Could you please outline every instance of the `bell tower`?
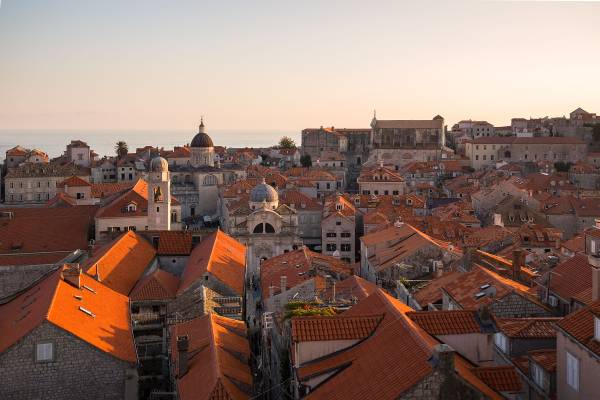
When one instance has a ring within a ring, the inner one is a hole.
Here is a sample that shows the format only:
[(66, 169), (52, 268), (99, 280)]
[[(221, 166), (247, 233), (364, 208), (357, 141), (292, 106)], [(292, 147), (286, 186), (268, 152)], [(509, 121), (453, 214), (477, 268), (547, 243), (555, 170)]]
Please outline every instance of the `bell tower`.
[(148, 230), (171, 230), (171, 204), (170, 181), (168, 162), (163, 158), (159, 156), (151, 160), (148, 178)]

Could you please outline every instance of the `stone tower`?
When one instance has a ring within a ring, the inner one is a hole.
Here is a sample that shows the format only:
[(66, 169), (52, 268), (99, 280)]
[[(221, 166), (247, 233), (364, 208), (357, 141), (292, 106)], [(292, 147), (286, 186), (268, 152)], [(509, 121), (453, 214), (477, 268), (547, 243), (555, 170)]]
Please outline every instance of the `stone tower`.
[(159, 156), (152, 159), (150, 163), (150, 169), (148, 177), (148, 230), (171, 230), (171, 204), (170, 181), (168, 162), (163, 158)]

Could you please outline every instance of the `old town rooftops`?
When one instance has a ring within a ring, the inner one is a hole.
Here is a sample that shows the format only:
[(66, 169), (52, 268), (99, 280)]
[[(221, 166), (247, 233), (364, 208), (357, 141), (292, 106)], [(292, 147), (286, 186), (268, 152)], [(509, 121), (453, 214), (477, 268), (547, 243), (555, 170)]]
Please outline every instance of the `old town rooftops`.
[[(209, 399), (220, 400), (249, 400), (252, 387), (252, 375), (249, 365), (250, 349), (246, 334), (246, 327), (244, 322), (222, 317), (211, 313), (188, 321), (177, 324), (171, 327), (171, 355), (175, 370), (178, 395), (181, 400)], [(179, 370), (179, 358), (182, 354), (179, 350), (178, 338), (186, 338), (188, 349), (183, 351), (188, 358), (187, 367), (187, 372)]]
[[(65, 266), (53, 272), (12, 300), (0, 306), (0, 353), (5, 351), (46, 321), (88, 343), (96, 348), (121, 360), (136, 363), (136, 355), (130, 321), (129, 308), (129, 298), (114, 291), (84, 274), (70, 271), (71, 267)], [(64, 275), (74, 272), (77, 285), (68, 282)]]
[(178, 290), (178, 294), (182, 293), (190, 287), (196, 281), (204, 277), (206, 273), (209, 273), (236, 293), (242, 295), (244, 291), (244, 284), (246, 265), (246, 247), (235, 239), (219, 230), (218, 231), (204, 238), (193, 250), (188, 260), (181, 278), (181, 283)]

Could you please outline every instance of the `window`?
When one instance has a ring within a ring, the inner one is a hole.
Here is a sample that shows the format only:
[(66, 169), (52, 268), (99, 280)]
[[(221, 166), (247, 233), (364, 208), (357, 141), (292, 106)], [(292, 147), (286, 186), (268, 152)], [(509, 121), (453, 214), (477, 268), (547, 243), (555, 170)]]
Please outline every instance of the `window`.
[(566, 377), (567, 383), (570, 387), (576, 391), (580, 390), (579, 389), (579, 361), (577, 358), (567, 351), (566, 354), (566, 366), (567, 366), (566, 370), (567, 375)]
[(544, 388), (544, 372), (542, 368), (537, 364), (533, 363), (531, 363), (531, 377), (532, 377), (534, 381), (539, 387)]
[(479, 155), (476, 155), (475, 158), (477, 160), (479, 160)]
[(53, 343), (38, 343), (36, 346), (36, 361), (39, 362), (48, 362), (53, 360)]
[(343, 238), (347, 238), (351, 237), (351, 233), (349, 232), (342, 232), (340, 236)]
[(496, 345), (502, 352), (506, 353), (508, 349), (508, 341), (506, 336), (502, 333), (498, 332), (499, 333), (494, 334), (494, 341)]
[(345, 252), (351, 251), (351, 245), (349, 244), (341, 244), (341, 251), (347, 251)]
[(393, 193), (393, 195), (399, 195), (399, 191), (397, 190), (395, 190), (391, 193)]
[(337, 247), (336, 248), (336, 244), (333, 244), (329, 243), (331, 244), (326, 244), (326, 250), (329, 251), (336, 251)]
[(331, 237), (335, 237), (338, 235), (334, 232), (327, 232), (326, 235), (326, 237), (330, 238)]

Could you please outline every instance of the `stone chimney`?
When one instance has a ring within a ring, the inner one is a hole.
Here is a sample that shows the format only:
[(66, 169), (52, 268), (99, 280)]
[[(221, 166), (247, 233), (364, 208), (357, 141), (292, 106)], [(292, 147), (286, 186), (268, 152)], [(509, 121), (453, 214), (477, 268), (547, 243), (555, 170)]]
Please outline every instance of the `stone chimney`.
[(446, 344), (437, 344), (433, 349), (432, 362), (435, 368), (441, 372), (445, 376), (450, 376), (455, 374), (455, 350), (450, 346)]
[(189, 337), (186, 335), (177, 336), (178, 365), (178, 377), (180, 378), (185, 375), (188, 371), (188, 359), (189, 341)]
[(81, 288), (81, 269), (79, 264), (66, 264), (63, 268), (62, 275), (64, 281), (78, 288)]
[(516, 249), (513, 251), (512, 270), (512, 276), (514, 280), (519, 280), (521, 271), (523, 254), (521, 249)]
[(489, 326), (493, 325), (493, 321), (492, 318), (491, 313), (488, 306), (484, 304), (482, 304), (477, 311), (477, 315), (481, 324), (484, 326)]
[(463, 259), (462, 260), (463, 268), (465, 271), (469, 271), (473, 268), (474, 264), (478, 262), (479, 258), (478, 250), (476, 246), (465, 246), (464, 251)]
[(286, 289), (287, 291), (287, 277), (286, 275), (282, 275), (280, 278), (280, 288), (281, 292), (284, 292)]
[(588, 261), (590, 265), (591, 263), (592, 269), (592, 301), (596, 301), (600, 300), (600, 256), (588, 255)]

